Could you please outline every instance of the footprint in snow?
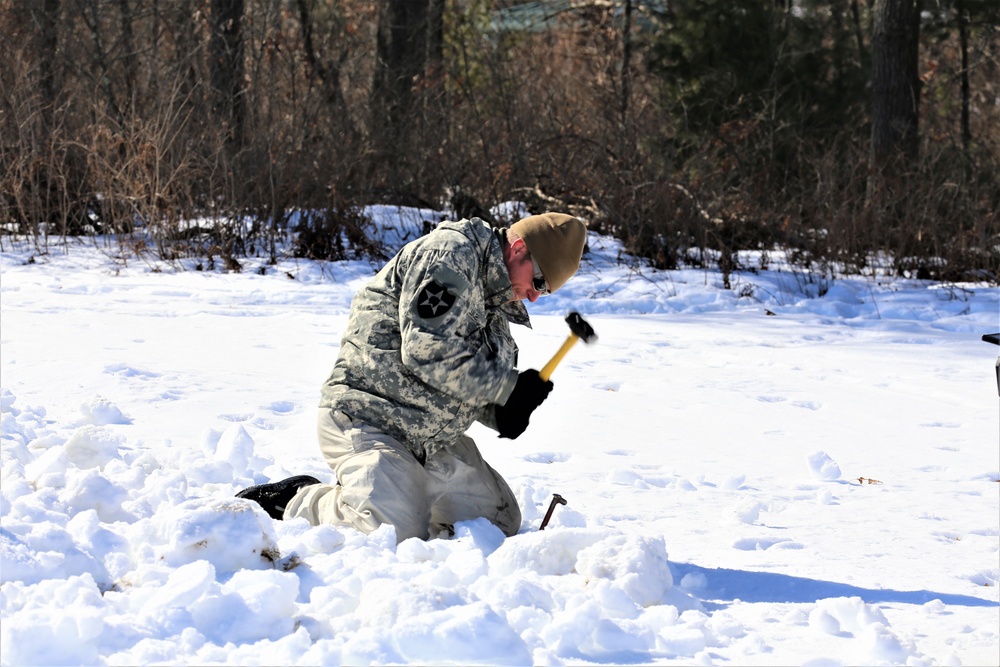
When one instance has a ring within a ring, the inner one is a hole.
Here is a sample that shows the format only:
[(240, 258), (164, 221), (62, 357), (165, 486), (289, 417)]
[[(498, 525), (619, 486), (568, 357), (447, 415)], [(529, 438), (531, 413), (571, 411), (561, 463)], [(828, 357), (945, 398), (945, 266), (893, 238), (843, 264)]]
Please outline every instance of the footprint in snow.
[(784, 538), (744, 538), (736, 541), (732, 546), (736, 549), (746, 551), (762, 551), (773, 547), (781, 549), (804, 549), (803, 544)]
[(952, 543), (962, 541), (962, 535), (958, 533), (949, 531), (945, 532), (939, 531), (935, 531), (931, 533), (939, 542)]
[(1000, 582), (998, 578), (996, 570), (985, 570), (969, 577), (969, 580), (973, 583), (979, 586), (995, 588)]
[(219, 415), (220, 419), (227, 421), (236, 423), (249, 421), (253, 417), (253, 413), (243, 413), (241, 414), (233, 413), (231, 414), (223, 414)]
[(144, 370), (130, 366), (124, 363), (119, 363), (106, 366), (104, 372), (110, 374), (114, 375), (120, 378), (128, 378), (151, 379), (160, 377), (159, 373)]
[(565, 462), (571, 458), (571, 454), (562, 452), (536, 452), (523, 457), (525, 461), (548, 464), (559, 462)]

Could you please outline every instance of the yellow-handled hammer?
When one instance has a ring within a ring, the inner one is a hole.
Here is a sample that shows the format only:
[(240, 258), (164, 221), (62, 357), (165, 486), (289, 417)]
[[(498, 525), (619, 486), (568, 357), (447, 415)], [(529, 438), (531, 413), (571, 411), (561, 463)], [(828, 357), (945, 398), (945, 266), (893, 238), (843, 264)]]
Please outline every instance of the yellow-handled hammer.
[(582, 339), (587, 345), (596, 342), (598, 338), (593, 328), (582, 317), (578, 312), (572, 310), (565, 319), (570, 328), (570, 334), (557, 352), (538, 374), (543, 381), (548, 381), (553, 371), (577, 341)]

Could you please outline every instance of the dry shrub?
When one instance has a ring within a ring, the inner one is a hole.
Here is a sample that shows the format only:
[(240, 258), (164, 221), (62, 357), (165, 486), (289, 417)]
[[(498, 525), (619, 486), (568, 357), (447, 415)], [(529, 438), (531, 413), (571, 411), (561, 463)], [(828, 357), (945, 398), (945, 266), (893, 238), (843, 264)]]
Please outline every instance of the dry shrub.
[(385, 256), (381, 249), (373, 241), (373, 224), (359, 209), (343, 203), (340, 207), (316, 209), (303, 212), (295, 229), (294, 256), (319, 260), (338, 260)]
[[(922, 159), (884, 174), (869, 169), (865, 113), (850, 107), (840, 125), (819, 126), (796, 119), (825, 117), (796, 95), (782, 101), (783, 90), (765, 91), (751, 101), (720, 95), (712, 123), (692, 123), (682, 102), (664, 94), (664, 82), (646, 66), (656, 28), (648, 16), (625, 36), (619, 3), (585, 3), (542, 31), (502, 33), (487, 30), (489, 2), (450, 3), (444, 60), (412, 81), (413, 106), (406, 133), (389, 152), (378, 139), (370, 105), (380, 3), (263, 2), (247, 0), (244, 127), (237, 137), (215, 116), (206, 59), (209, 25), (199, 2), (158, 5), (87, 0), (94, 14), (60, 13), (59, 85), (55, 101), (44, 98), (45, 68), (30, 11), (1, 5), (0, 208), (2, 222), (44, 247), (51, 235), (110, 233), (132, 237), (165, 259), (194, 256), (230, 258), (264, 255), (273, 263), (289, 238), (296, 256), (337, 259), (380, 250), (367, 240), (370, 227), (359, 212), (366, 203), (385, 202), (449, 209), (456, 215), (481, 215), (493, 205), (514, 199), (526, 202), (530, 211), (564, 210), (585, 218), (594, 230), (616, 234), (630, 252), (662, 269), (689, 263), (716, 263), (727, 275), (736, 269), (737, 250), (787, 247), (802, 265), (821, 264), (843, 272), (870, 270), (878, 258), (889, 257), (887, 270), (922, 277), (999, 281), (1000, 143), (995, 58), (983, 57), (972, 73), (971, 142), (959, 136), (955, 39), (947, 36), (926, 48)], [(106, 59), (86, 21), (97, 20), (106, 44), (118, 43), (123, 7), (133, 7), (133, 38), (149, 47)], [(981, 54), (994, 56), (996, 44), (976, 42)]]

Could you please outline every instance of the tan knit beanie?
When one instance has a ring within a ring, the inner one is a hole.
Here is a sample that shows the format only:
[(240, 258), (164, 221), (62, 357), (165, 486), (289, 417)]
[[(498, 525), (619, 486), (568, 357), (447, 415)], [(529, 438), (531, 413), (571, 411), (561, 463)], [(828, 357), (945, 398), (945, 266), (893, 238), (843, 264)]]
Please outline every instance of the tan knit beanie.
[(549, 212), (524, 218), (510, 226), (510, 231), (523, 240), (544, 275), (550, 291), (554, 292), (569, 280), (578, 270), (586, 241), (586, 226), (582, 221), (570, 215)]

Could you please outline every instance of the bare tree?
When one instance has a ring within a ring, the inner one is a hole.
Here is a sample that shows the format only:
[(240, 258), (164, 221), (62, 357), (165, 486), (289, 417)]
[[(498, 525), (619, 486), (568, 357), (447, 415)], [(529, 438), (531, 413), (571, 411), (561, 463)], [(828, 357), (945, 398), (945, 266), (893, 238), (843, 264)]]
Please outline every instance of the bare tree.
[(970, 85), (969, 78), (969, 54), (968, 13), (963, 0), (958, 0), (956, 4), (956, 15), (959, 36), (961, 64), (960, 80), (961, 94), (961, 139), (964, 150), (968, 151), (971, 143), (971, 134), (969, 118)]
[[(350, 55), (350, 50), (343, 40), (327, 40), (333, 42), (333, 46), (325, 49), (316, 40), (315, 12), (316, 0), (294, 0), (298, 14), (303, 56), (308, 67), (311, 88), (317, 82), (324, 102), (328, 108), (327, 113), (337, 116), (340, 120), (339, 125), (352, 143), (356, 138), (357, 132), (347, 110), (348, 104), (342, 88), (343, 68)], [(343, 32), (345, 20), (338, 17), (336, 22), (338, 31)]]
[(136, 106), (137, 100), (138, 68), (139, 68), (138, 57), (135, 44), (133, 0), (117, 0), (121, 35), (121, 58), (123, 65), (123, 75), (125, 91), (126, 104), (132, 107)]
[(872, 83), (871, 98), (872, 118), (871, 147), (873, 162), (877, 167), (898, 154), (914, 160), (918, 153), (918, 127), (920, 92), (920, 82), (918, 76), (919, 0), (875, 0), (872, 44)]
[(51, 126), (52, 114), (57, 99), (56, 60), (58, 49), (58, 17), (60, 9), (60, 0), (44, 0), (39, 8), (35, 3), (31, 3), (32, 18), (38, 28), (40, 37), (39, 70), (40, 86), (43, 102), (43, 116), (47, 126)]
[(244, 0), (211, 0), (211, 32), (209, 51), (211, 85), (215, 95), (215, 105), (216, 113), (223, 122), (227, 130), (227, 138), (237, 145), (241, 145), (245, 137), (245, 103), (243, 85), (243, 44), (242, 27), (245, 9)]
[(376, 166), (387, 167), (391, 182), (400, 180), (400, 162), (397, 158), (400, 150), (409, 151), (416, 110), (415, 92), (427, 70), (428, 62), (440, 62), (442, 50), (442, 34), (443, 0), (390, 0), (383, 5), (377, 33), (377, 56), (371, 103), (371, 139), (376, 155)]

